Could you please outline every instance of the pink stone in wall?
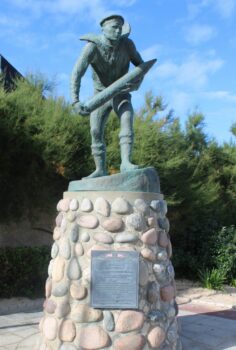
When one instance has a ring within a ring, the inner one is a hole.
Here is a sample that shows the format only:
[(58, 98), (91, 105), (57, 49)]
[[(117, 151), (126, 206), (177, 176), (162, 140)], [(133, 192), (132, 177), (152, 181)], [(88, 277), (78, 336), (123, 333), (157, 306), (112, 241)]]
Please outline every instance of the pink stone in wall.
[(145, 344), (145, 338), (144, 336), (140, 334), (135, 334), (137, 335), (130, 335), (122, 337), (116, 340), (114, 344), (114, 350), (142, 350)]
[(68, 198), (66, 198), (61, 200), (60, 200), (57, 206), (57, 210), (60, 211), (62, 211), (67, 212), (69, 209), (70, 201), (72, 201)]
[(120, 230), (122, 228), (123, 224), (123, 222), (121, 218), (114, 218), (114, 217), (103, 221), (102, 226), (105, 230), (112, 232), (116, 232)]
[(99, 223), (98, 218), (93, 215), (82, 215), (78, 218), (77, 223), (82, 227), (92, 229), (97, 227)]
[(159, 233), (159, 238), (158, 242), (161, 247), (166, 248), (168, 246), (169, 240), (165, 231), (164, 230), (160, 230)]
[(143, 313), (138, 311), (126, 310), (127, 311), (122, 311), (119, 316), (116, 325), (116, 331), (122, 333), (131, 332), (129, 331), (136, 330), (142, 328), (142, 327), (144, 323), (144, 317)]
[(75, 251), (76, 255), (81, 256), (84, 254), (84, 251), (83, 247), (81, 243), (77, 243), (75, 246)]
[(78, 335), (78, 344), (82, 349), (87, 350), (93, 350), (102, 349), (110, 345), (110, 339), (108, 335), (101, 327), (97, 326), (92, 326), (94, 327), (87, 327), (79, 330)]
[(110, 203), (109, 205), (108, 201), (101, 197), (100, 197), (96, 199), (94, 206), (95, 211), (100, 214), (107, 217), (110, 215)]
[(172, 256), (172, 245), (170, 241), (170, 239), (168, 243), (167, 250), (168, 258), (171, 258)]
[(52, 275), (52, 279), (57, 282), (58, 282), (63, 278), (64, 274), (65, 260), (61, 257), (58, 256), (55, 260), (53, 266)]
[(152, 348), (157, 348), (164, 342), (165, 338), (165, 334), (164, 330), (160, 327), (155, 327), (149, 332), (148, 337), (148, 341)]
[(74, 322), (70, 320), (66, 320), (64, 321), (63, 321), (60, 327), (59, 334), (59, 338), (63, 341), (68, 342), (72, 342), (74, 339), (76, 335), (76, 330)]
[(147, 231), (142, 235), (141, 240), (146, 244), (155, 245), (157, 241), (157, 232), (155, 228), (151, 228), (151, 229)]
[(46, 317), (43, 323), (43, 333), (45, 337), (49, 340), (54, 340), (56, 338), (57, 332), (57, 320), (55, 318), (51, 317)]
[(76, 282), (75, 282), (71, 284), (70, 290), (71, 296), (75, 299), (79, 299), (77, 300), (84, 299), (86, 297), (87, 293), (87, 289), (83, 285), (79, 284)]
[(50, 313), (50, 314), (54, 313), (54, 312), (56, 308), (56, 303), (52, 300), (48, 299), (47, 298), (44, 302), (43, 306), (46, 312)]
[(165, 286), (160, 289), (161, 299), (164, 301), (171, 301), (175, 296), (175, 289), (172, 285), (168, 285), (166, 286)]
[(60, 227), (55, 227), (53, 233), (53, 239), (56, 240), (60, 239), (60, 238), (62, 234)]
[(113, 238), (108, 234), (101, 232), (102, 233), (98, 233), (94, 235), (94, 240), (97, 240), (95, 241), (100, 242), (105, 244), (109, 244), (113, 243)]
[(62, 222), (63, 216), (64, 218), (63, 213), (59, 213), (56, 218), (55, 220), (57, 227), (60, 227)]
[(141, 255), (146, 259), (150, 261), (155, 262), (156, 260), (156, 256), (152, 251), (152, 250), (148, 248), (145, 248), (141, 250)]
[(90, 308), (87, 304), (77, 304), (72, 310), (71, 316), (74, 321), (80, 323), (86, 323), (95, 322), (101, 320), (103, 315), (101, 310), (97, 309)]
[(45, 285), (45, 294), (46, 298), (49, 298), (51, 296), (52, 286), (52, 282), (51, 278), (48, 278)]

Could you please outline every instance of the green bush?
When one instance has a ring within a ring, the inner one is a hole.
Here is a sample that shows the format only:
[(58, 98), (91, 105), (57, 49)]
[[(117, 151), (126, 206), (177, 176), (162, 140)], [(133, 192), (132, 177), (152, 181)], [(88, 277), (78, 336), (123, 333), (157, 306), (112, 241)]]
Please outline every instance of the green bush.
[(0, 264), (1, 268), (0, 281), (0, 298), (20, 297), (18, 296), (34, 298), (39, 297), (44, 297), (44, 288), (47, 277), (47, 271), (50, 258), (50, 249), (47, 245), (42, 247), (30, 247), (8, 248), (0, 248)]
[(225, 272), (222, 270), (214, 269), (210, 270), (206, 269), (207, 270), (200, 270), (199, 273), (199, 279), (201, 283), (202, 287), (210, 289), (218, 290), (222, 290), (225, 288), (223, 287), (226, 280)]

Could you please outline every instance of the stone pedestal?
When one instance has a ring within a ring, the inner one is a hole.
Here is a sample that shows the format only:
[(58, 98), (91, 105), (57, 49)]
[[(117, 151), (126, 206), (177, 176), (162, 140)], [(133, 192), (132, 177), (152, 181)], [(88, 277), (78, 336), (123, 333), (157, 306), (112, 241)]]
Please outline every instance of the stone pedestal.
[[(41, 337), (40, 350), (91, 350), (102, 349), (125, 350), (178, 350), (182, 349), (178, 334), (177, 313), (177, 307), (175, 300), (174, 270), (170, 260), (172, 252), (169, 236), (169, 222), (166, 217), (167, 207), (162, 195), (158, 193), (117, 191), (76, 191), (64, 193), (64, 197), (58, 204), (57, 208), (59, 213), (56, 219), (56, 225), (53, 236), (55, 241), (51, 253), (52, 257), (48, 271), (49, 276), (46, 282), (46, 299), (44, 305), (44, 315), (40, 323)], [(135, 251), (139, 252), (139, 305), (137, 310), (94, 309), (90, 306), (91, 250)]]

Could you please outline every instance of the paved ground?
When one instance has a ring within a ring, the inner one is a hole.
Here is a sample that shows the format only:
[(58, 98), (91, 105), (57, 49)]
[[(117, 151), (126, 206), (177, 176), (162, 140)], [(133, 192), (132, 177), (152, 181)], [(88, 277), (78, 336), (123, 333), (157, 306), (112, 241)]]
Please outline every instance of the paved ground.
[[(236, 289), (230, 289), (223, 293), (203, 289), (186, 281), (178, 281), (177, 285), (178, 291), (178, 295), (177, 299), (179, 306), (179, 319), (181, 327), (181, 335), (184, 350), (236, 350)], [(11, 313), (0, 316), (0, 350), (38, 350), (39, 333), (38, 328), (39, 321), (42, 316), (42, 312), (25, 312)], [(1, 305), (6, 304), (4, 301), (0, 301), (0, 313), (1, 311)], [(19, 306), (16, 305), (14, 309), (19, 310)]]

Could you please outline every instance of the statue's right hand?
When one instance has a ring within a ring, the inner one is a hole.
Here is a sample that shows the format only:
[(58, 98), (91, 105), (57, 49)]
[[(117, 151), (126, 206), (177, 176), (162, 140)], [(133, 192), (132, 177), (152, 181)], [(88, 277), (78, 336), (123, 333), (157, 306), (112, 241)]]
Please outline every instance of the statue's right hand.
[(87, 116), (91, 114), (90, 113), (87, 109), (86, 106), (85, 106), (80, 102), (79, 101), (73, 104), (74, 109), (75, 107), (76, 112), (83, 116)]

